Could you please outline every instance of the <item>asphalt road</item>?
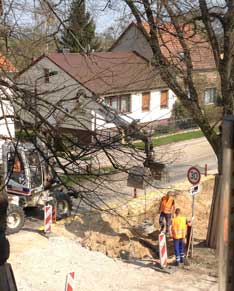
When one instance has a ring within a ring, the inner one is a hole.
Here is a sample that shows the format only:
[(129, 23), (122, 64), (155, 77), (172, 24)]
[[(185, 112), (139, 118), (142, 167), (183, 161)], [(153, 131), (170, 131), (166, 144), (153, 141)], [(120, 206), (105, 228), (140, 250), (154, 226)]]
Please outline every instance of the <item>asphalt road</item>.
[(187, 173), (188, 169), (192, 166), (196, 166), (200, 171), (203, 175), (205, 171), (205, 165), (207, 164), (208, 173), (217, 173), (217, 159), (211, 147), (205, 138), (196, 139), (174, 143), (166, 146), (162, 146), (157, 150), (161, 151), (161, 156), (164, 151), (165, 160), (168, 165), (168, 180), (161, 183), (163, 185), (169, 185), (182, 180), (187, 179)]
[[(217, 164), (216, 157), (211, 147), (205, 138), (200, 138), (192, 140), (175, 143), (168, 145), (162, 146), (155, 148), (156, 156), (165, 162), (168, 166), (168, 177), (167, 181), (155, 182), (155, 186), (160, 187), (168, 187), (174, 184), (179, 181), (187, 179), (187, 173), (188, 169), (192, 166), (197, 166), (203, 175), (204, 169), (206, 163), (208, 167), (208, 173), (215, 173), (217, 168)], [(43, 225), (43, 212), (39, 210), (34, 209), (28, 211), (26, 217), (26, 221), (24, 229), (35, 231), (39, 228), (38, 227)], [(113, 198), (117, 199), (116, 195), (114, 192), (110, 195), (104, 195), (103, 198), (106, 202), (110, 202)], [(122, 197), (117, 198), (125, 200), (133, 195), (126, 192)], [(87, 205), (80, 205), (79, 211), (87, 209)], [(77, 205), (78, 201), (74, 201), (74, 212)]]

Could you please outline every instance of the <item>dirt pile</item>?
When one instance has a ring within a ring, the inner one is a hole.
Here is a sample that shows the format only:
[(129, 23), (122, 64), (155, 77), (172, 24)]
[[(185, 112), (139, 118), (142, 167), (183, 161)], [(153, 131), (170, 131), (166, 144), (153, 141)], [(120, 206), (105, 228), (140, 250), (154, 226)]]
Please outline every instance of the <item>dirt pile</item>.
[[(54, 235), (48, 239), (38, 234), (27, 231), (23, 231), (10, 237), (12, 247), (10, 261), (12, 265), (19, 291), (60, 291), (64, 290), (67, 272), (75, 271), (76, 275), (75, 290), (88, 291), (123, 291), (127, 290), (136, 291), (140, 291), (144, 290), (151, 291), (161, 291), (165, 290), (170, 291), (196, 291), (198, 290), (203, 291), (208, 290), (213, 291), (217, 291), (217, 281), (214, 277), (204, 273), (197, 274), (197, 270), (190, 272), (185, 269), (179, 269), (170, 275), (155, 271), (150, 264), (140, 265), (137, 262), (125, 263), (119, 260), (110, 258), (99, 252), (91, 251), (84, 248), (77, 242), (75, 237), (64, 230), (62, 225), (55, 228), (59, 235)], [(29, 242), (26, 247), (25, 242)]]
[[(146, 195), (141, 195), (137, 198), (133, 199), (120, 207), (116, 204), (111, 205), (113, 214), (92, 212), (80, 216), (65, 224), (67, 230), (75, 234), (83, 246), (95, 251), (99, 251), (113, 258), (119, 257), (134, 258), (158, 258), (158, 220), (159, 216), (158, 211), (160, 199), (166, 191), (160, 189), (147, 192)], [(195, 197), (195, 218), (194, 222), (195, 232), (195, 241), (199, 242), (205, 239), (208, 223), (209, 211), (211, 203), (212, 192), (214, 180), (212, 176), (210, 177), (203, 177), (201, 184), (201, 192)], [(190, 187), (189, 183), (185, 182), (175, 186), (175, 195), (176, 207), (180, 207), (185, 215), (191, 218), (191, 211), (192, 199), (188, 191)], [(149, 235), (145, 235), (142, 231), (140, 227), (145, 220), (149, 221), (155, 227), (155, 231)], [(172, 241), (168, 240), (169, 255), (173, 255)], [(114, 212), (118, 212), (119, 216), (115, 215)]]

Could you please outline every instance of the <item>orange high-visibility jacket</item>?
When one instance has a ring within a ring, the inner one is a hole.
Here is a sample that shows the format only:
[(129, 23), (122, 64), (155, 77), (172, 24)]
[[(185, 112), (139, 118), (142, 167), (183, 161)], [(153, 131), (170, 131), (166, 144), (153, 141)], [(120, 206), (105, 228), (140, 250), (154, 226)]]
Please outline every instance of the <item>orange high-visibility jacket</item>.
[(179, 239), (184, 238), (186, 237), (187, 227), (186, 217), (180, 216), (178, 216), (172, 219), (171, 231), (173, 239)]
[(174, 207), (174, 198), (172, 197), (167, 198), (166, 196), (163, 196), (160, 207), (160, 213), (162, 212), (166, 214), (171, 214)]

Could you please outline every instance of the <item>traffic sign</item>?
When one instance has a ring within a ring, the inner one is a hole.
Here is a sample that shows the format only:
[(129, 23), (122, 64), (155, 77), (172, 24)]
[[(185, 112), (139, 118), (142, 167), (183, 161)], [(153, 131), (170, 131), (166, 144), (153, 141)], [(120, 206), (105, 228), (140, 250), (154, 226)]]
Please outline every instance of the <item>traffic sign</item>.
[(188, 169), (187, 176), (187, 177), (190, 183), (194, 185), (198, 184), (200, 182), (201, 176), (200, 171), (195, 167), (191, 167)]
[(192, 186), (190, 190), (190, 193), (192, 196), (200, 192), (200, 185), (194, 185), (196, 186)]

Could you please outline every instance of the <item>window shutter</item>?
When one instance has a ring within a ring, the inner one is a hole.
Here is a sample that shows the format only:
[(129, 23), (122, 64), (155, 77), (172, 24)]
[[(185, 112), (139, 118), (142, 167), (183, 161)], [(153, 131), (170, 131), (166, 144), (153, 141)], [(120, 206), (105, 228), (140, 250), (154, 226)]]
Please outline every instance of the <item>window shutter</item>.
[(142, 93), (142, 111), (149, 111), (150, 109), (150, 93), (148, 92), (146, 93)]
[(168, 90), (163, 90), (162, 92), (161, 90), (160, 102), (160, 106), (161, 108), (168, 107)]

